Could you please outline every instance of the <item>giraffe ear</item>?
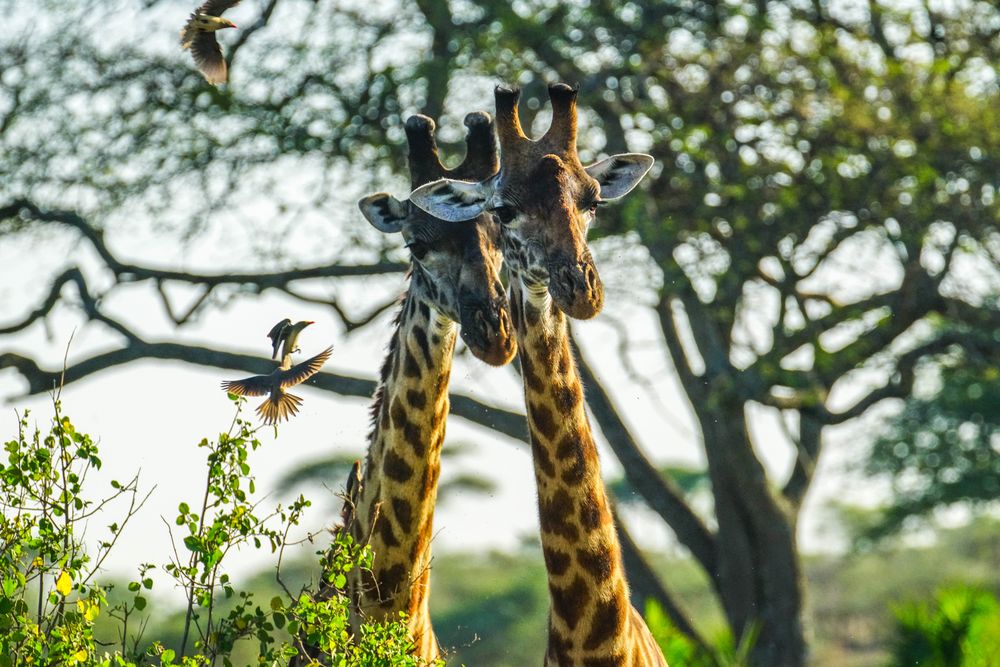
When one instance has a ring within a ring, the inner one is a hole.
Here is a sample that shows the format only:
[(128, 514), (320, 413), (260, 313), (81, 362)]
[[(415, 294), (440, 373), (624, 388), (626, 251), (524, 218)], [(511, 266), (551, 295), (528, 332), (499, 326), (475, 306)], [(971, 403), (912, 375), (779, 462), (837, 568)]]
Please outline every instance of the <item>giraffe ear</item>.
[(410, 202), (436, 218), (451, 222), (467, 221), (475, 218), (490, 208), (494, 195), (495, 177), (481, 182), (468, 182), (449, 179), (442, 179), (417, 187), (410, 195)]
[(654, 163), (654, 159), (650, 155), (635, 153), (614, 155), (584, 168), (586, 172), (600, 183), (600, 199), (607, 201), (616, 199), (623, 196), (633, 189), (646, 174)]
[(358, 203), (359, 208), (364, 216), (372, 226), (384, 233), (395, 233), (400, 232), (407, 213), (405, 204), (387, 193), (376, 193), (361, 199)]

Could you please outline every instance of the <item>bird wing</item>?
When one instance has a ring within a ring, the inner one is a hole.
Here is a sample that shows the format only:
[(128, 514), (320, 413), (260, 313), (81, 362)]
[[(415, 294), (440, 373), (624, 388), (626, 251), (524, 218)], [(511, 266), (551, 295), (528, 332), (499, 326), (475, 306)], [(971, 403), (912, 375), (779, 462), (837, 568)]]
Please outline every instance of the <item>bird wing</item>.
[(222, 388), (230, 393), (243, 396), (259, 396), (269, 394), (272, 388), (272, 377), (268, 375), (259, 375), (239, 380), (229, 381), (225, 381), (221, 383)]
[(195, 31), (190, 47), (195, 64), (210, 84), (226, 83), (227, 79), (227, 66), (223, 56), (222, 51), (214, 32)]
[(291, 325), (291, 321), (289, 318), (285, 318), (274, 325), (268, 333), (267, 336), (272, 342), (272, 346), (273, 350), (272, 359), (276, 356), (285, 332), (287, 327)]
[(196, 11), (200, 13), (216, 16), (221, 16), (226, 11), (236, 5), (239, 4), (240, 0), (208, 0)]
[(195, 38), (199, 32), (194, 25), (195, 14), (192, 14), (181, 31), (181, 45), (182, 49), (186, 49), (190, 48)]
[(281, 388), (286, 389), (299, 384), (318, 372), (331, 355), (333, 348), (329, 346), (327, 349), (311, 358), (304, 361), (286, 370), (281, 372)]

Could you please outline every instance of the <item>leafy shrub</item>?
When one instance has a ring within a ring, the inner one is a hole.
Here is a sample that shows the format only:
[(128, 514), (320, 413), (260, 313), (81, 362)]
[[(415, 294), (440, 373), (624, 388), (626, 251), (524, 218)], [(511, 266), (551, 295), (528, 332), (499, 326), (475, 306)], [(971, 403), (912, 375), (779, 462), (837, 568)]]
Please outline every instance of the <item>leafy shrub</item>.
[(730, 633), (726, 631), (712, 642), (712, 646), (703, 647), (676, 628), (660, 605), (655, 600), (647, 600), (644, 616), (651, 633), (661, 648), (668, 664), (672, 667), (743, 667), (749, 664), (749, 655), (756, 637), (756, 631), (752, 630), (738, 643), (734, 642)]
[[(261, 516), (247, 455), (261, 445), (250, 423), (239, 418), (240, 398), (233, 426), (214, 441), (201, 440), (207, 459), (204, 490), (199, 502), (180, 504), (174, 523), (184, 534), (162, 569), (184, 590), (186, 604), (182, 640), (172, 648), (156, 638), (145, 638), (148, 592), (154, 588), (154, 563), (140, 564), (137, 579), (127, 584), (128, 596), (113, 604), (109, 602), (109, 589), (95, 577), (124, 528), (149, 496), (140, 494), (137, 476), (124, 483), (114, 480), (106, 497), (92, 501), (83, 486), (89, 470), (101, 468), (97, 444), (63, 415), (57, 399), (49, 432), (29, 428), (29, 413), (19, 417), (17, 437), (5, 443), (6, 460), (0, 466), (0, 666), (53, 664), (97, 666), (233, 664), (229, 656), (238, 642), (254, 642), (261, 664), (331, 664), (346, 667), (377, 665), (417, 666), (422, 662), (407, 653), (412, 647), (404, 622), (364, 623), (357, 638), (351, 635), (345, 586), (348, 571), (371, 564), (369, 547), (355, 544), (347, 534), (337, 533), (322, 560), (331, 593), (320, 598), (304, 588), (294, 594), (281, 581), (281, 560), (290, 534), (311, 502), (301, 496), (286, 508), (280, 506)], [(236, 584), (223, 569), (228, 553), (243, 545), (269, 549), (277, 556), (276, 576), (284, 592), (263, 605)], [(88, 553), (81, 536), (84, 525), (109, 521), (110, 508), (123, 499), (128, 504), (123, 514), (107, 524), (107, 533), (93, 554)], [(95, 639), (95, 620), (102, 615), (113, 620), (119, 641), (112, 647)]]
[(988, 667), (1000, 664), (1000, 605), (995, 595), (988, 591), (969, 586), (955, 586), (940, 590), (931, 601), (912, 601), (897, 605), (893, 611), (896, 623), (889, 667), (899, 667), (917, 665), (924, 667)]

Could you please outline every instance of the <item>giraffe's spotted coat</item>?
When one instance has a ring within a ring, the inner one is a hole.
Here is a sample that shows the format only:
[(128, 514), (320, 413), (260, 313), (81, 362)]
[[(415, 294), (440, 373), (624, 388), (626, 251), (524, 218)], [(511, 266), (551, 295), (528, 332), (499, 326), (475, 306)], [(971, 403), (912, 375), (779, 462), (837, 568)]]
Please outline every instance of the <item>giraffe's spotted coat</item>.
[(526, 139), (517, 118), (517, 92), (497, 91), (497, 114), (502, 156), (500, 196), (517, 210), (501, 228), (504, 259), (511, 273), (510, 302), (516, 333), (537, 487), (540, 533), (548, 576), (551, 605), (546, 666), (618, 666), (667, 667), (641, 616), (630, 605), (618, 539), (601, 475), (596, 447), (584, 407), (584, 396), (571, 351), (566, 316), (585, 318), (594, 316), (603, 307), (603, 287), (585, 239), (590, 219), (583, 210), (597, 197), (601, 186), (584, 170), (575, 152), (576, 124), (575, 91), (566, 86), (550, 86), (553, 114), (552, 127), (538, 142)]
[[(427, 609), (434, 511), (449, 402), (447, 394), (456, 339), (460, 333), (475, 357), (499, 366), (513, 359), (515, 342), (507, 302), (500, 276), (499, 229), (489, 215), (459, 226), (434, 219), (407, 202), (378, 207), (383, 216), (394, 210), (406, 211), (401, 220), (368, 219), (381, 231), (400, 231), (406, 243), (416, 242), (421, 250), (412, 252), (408, 288), (400, 306), (371, 409), (372, 425), (360, 483), (350, 496), (351, 509), (342, 514), (355, 518), (345, 526), (357, 543), (371, 545), (375, 557), (371, 569), (355, 568), (347, 579), (352, 602), (351, 626), (356, 632), (362, 620), (385, 620), (405, 611), (415, 655), (428, 661), (441, 655)], [(469, 179), (483, 178), (496, 170), (497, 156), (491, 121), (486, 114), (470, 114), (465, 121), (469, 131), (466, 160), (454, 170), (446, 170), (438, 159), (432, 120), (415, 116), (406, 123), (411, 181), (414, 186), (448, 175)], [(387, 202), (387, 195), (374, 195), (361, 202)]]

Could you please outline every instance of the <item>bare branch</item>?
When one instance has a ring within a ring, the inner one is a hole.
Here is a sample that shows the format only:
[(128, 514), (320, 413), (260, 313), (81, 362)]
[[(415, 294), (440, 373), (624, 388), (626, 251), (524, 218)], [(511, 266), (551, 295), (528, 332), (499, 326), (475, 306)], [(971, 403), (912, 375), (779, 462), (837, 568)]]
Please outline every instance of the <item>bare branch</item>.
[(312, 278), (350, 277), (398, 273), (404, 272), (408, 267), (406, 263), (383, 261), (365, 265), (332, 265), (290, 269), (284, 271), (268, 273), (242, 273), (200, 274), (158, 269), (120, 261), (107, 247), (103, 233), (84, 218), (72, 211), (58, 210), (43, 210), (28, 200), (18, 199), (0, 209), (0, 220), (12, 218), (42, 222), (54, 222), (77, 229), (92, 245), (119, 282), (130, 283), (146, 280), (172, 281), (202, 285), (210, 288), (222, 285), (253, 285), (260, 291), (270, 288), (282, 288), (294, 281)]
[[(800, 508), (814, 475), (822, 441), (822, 425), (816, 418), (812, 410), (802, 410), (799, 414), (799, 434), (795, 434), (786, 432), (787, 436), (795, 443), (797, 452), (795, 464), (791, 475), (783, 490), (783, 494), (796, 508)], [(781, 424), (785, 426), (784, 418), (780, 418)]]
[[(65, 368), (64, 381), (67, 385), (104, 370), (142, 359), (155, 359), (181, 361), (202, 366), (239, 370), (255, 374), (266, 374), (274, 370), (274, 362), (268, 358), (234, 353), (197, 346), (172, 343), (153, 343), (134, 338), (126, 347), (93, 356)], [(529, 441), (524, 413), (509, 411), (461, 394), (452, 394), (451, 399), (451, 413), (492, 429), (504, 435), (524, 443)], [(0, 368), (14, 368), (28, 383), (27, 396), (49, 391), (58, 386), (63, 370), (43, 370), (35, 360), (13, 352), (0, 353)], [(366, 398), (372, 396), (376, 386), (374, 380), (320, 371), (305, 384), (336, 394)]]
[(262, 28), (266, 27), (277, 4), (278, 0), (270, 0), (258, 20), (248, 27), (240, 31), (237, 40), (229, 47), (227, 55), (227, 66), (230, 66), (237, 52), (247, 41), (251, 35)]
[(11, 334), (27, 328), (39, 319), (43, 318), (53, 309), (61, 294), (62, 289), (66, 284), (71, 282), (76, 283), (81, 292), (86, 290), (85, 281), (82, 274), (78, 268), (74, 267), (65, 271), (54, 280), (48, 296), (39, 307), (19, 322), (5, 327), (0, 327), (0, 335)]
[(672, 296), (664, 292), (661, 296), (660, 300), (656, 307), (656, 311), (664, 337), (667, 349), (685, 392), (694, 400), (698, 400), (704, 397), (706, 391), (704, 378), (697, 376), (692, 372), (686, 354), (680, 341), (680, 335), (675, 320), (671, 304)]
[(717, 567), (715, 553), (716, 547), (713, 535), (686, 502), (680, 489), (670, 480), (663, 477), (644, 454), (629, 430), (620, 417), (612, 401), (571, 337), (571, 344), (575, 350), (588, 404), (604, 435), (623, 466), (625, 478), (640, 494), (646, 503), (671, 526), (680, 542), (687, 547), (713, 579)]

